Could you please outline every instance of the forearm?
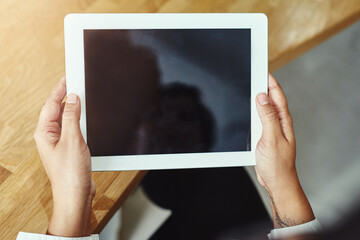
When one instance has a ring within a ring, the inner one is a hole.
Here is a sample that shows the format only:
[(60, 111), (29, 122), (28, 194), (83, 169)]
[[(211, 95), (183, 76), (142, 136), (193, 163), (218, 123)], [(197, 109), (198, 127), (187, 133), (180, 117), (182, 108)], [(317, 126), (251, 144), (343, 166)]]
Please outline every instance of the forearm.
[(53, 210), (51, 218), (48, 227), (47, 234), (59, 236), (69, 237), (73, 237), (90, 236), (90, 222), (92, 202), (93, 196), (91, 195), (72, 194), (70, 195), (61, 195), (57, 193), (53, 193), (54, 200), (53, 205)]
[(290, 181), (283, 187), (277, 189), (273, 189), (268, 191), (271, 203), (273, 220), (275, 228), (280, 228), (293, 226), (305, 223), (314, 220), (315, 218), (313, 213), (309, 202), (296, 176), (294, 180)]

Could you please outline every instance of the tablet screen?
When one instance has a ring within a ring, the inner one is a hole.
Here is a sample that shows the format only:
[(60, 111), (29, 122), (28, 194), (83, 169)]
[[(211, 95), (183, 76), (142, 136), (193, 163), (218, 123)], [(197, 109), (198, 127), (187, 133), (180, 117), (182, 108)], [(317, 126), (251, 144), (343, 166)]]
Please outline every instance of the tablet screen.
[(92, 156), (104, 156), (146, 154), (188, 153), (213, 152), (247, 151), (247, 143), (250, 136), (251, 45), (251, 29), (153, 29), (117, 30), (84, 30), (85, 77), (87, 132), (87, 142)]

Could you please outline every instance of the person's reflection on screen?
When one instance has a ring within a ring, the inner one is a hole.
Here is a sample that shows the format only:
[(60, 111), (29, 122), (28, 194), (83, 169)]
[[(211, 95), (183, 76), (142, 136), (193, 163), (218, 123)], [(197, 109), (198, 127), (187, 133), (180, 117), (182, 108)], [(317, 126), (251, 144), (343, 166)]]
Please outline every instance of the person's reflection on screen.
[(156, 102), (153, 106), (144, 116), (143, 122), (140, 125), (135, 142), (136, 154), (181, 153), (206, 152), (210, 151), (214, 141), (215, 125), (213, 116), (209, 109), (205, 106), (201, 99), (201, 95), (199, 91), (196, 87), (177, 82), (163, 86), (159, 94)]
[(84, 32), (85, 46), (85, 65), (86, 89), (87, 137), (88, 143), (92, 156), (120, 155), (127, 154), (133, 154), (132, 145), (134, 134), (140, 123), (143, 113), (153, 105), (157, 97), (160, 86), (160, 78), (161, 74), (158, 65), (156, 53), (146, 47), (134, 45), (132, 41), (129, 37), (128, 31), (114, 31), (92, 30)]

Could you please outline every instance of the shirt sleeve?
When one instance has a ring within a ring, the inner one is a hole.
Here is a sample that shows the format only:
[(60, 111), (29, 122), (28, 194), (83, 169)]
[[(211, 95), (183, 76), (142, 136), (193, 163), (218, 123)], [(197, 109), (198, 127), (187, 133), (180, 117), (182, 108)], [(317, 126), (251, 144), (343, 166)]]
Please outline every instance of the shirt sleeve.
[(315, 220), (306, 223), (294, 226), (283, 228), (274, 229), (268, 234), (268, 238), (271, 240), (276, 239), (282, 239), (289, 238), (295, 236), (307, 234), (317, 233), (321, 231), (321, 226), (318, 220), (314, 219)]
[(16, 240), (99, 240), (99, 235), (97, 234), (85, 237), (65, 237), (48, 235), (31, 233), (19, 232), (19, 233)]

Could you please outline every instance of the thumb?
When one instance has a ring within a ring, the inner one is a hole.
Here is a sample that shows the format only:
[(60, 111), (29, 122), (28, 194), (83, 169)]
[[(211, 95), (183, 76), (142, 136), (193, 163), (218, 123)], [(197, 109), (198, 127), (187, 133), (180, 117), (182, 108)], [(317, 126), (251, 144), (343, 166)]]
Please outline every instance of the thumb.
[(257, 96), (256, 105), (259, 116), (261, 120), (262, 126), (262, 137), (266, 140), (272, 140), (273, 138), (282, 134), (280, 123), (277, 113), (275, 109), (270, 103), (268, 95), (264, 93), (259, 93)]
[(80, 122), (79, 124), (81, 110), (80, 101), (78, 96), (74, 94), (69, 94), (67, 98), (62, 117), (62, 123), (61, 138), (73, 138), (71, 139), (82, 137), (80, 127)]

